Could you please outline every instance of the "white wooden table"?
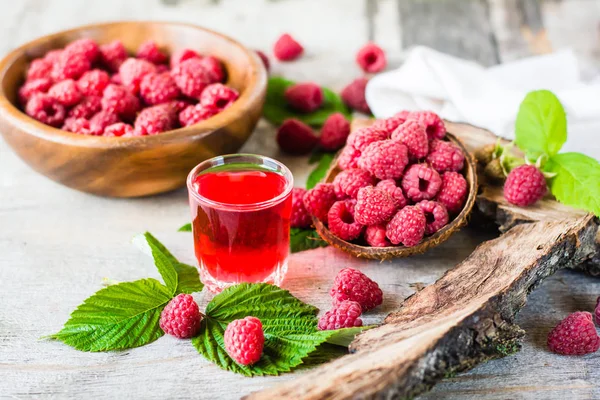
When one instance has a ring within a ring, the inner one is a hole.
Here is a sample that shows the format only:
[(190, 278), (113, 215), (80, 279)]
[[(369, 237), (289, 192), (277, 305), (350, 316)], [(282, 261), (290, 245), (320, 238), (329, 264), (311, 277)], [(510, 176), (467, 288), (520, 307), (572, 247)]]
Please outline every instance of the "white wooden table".
[[(191, 235), (175, 231), (189, 219), (185, 189), (149, 198), (126, 200), (100, 198), (67, 189), (33, 172), (0, 140), (0, 398), (187, 398), (232, 399), (290, 378), (303, 372), (268, 378), (247, 378), (223, 371), (201, 358), (189, 342), (165, 337), (145, 347), (114, 353), (83, 353), (57, 342), (38, 340), (42, 336), (57, 331), (80, 302), (100, 288), (103, 277), (124, 281), (158, 275), (150, 261), (129, 243), (133, 235), (149, 229), (184, 261), (194, 264)], [(387, 49), (392, 67), (402, 61), (401, 49), (418, 42), (491, 64), (572, 44), (583, 60), (582, 68), (589, 77), (597, 73), (600, 65), (600, 41), (597, 31), (600, 18), (600, 2), (592, 0), (547, 1), (511, 0), (414, 0), (380, 1), (336, 0), (281, 1), (160, 0), (0, 0), (0, 53), (43, 34), (89, 22), (123, 19), (154, 19), (192, 22), (227, 33), (252, 47), (267, 50), (278, 35), (285, 31), (295, 34), (307, 49), (302, 61), (274, 67), (274, 73), (298, 80), (312, 80), (338, 90), (359, 72), (353, 61), (354, 53), (369, 37)], [(600, 398), (599, 354), (576, 358), (555, 356), (545, 349), (547, 331), (571, 311), (593, 309), (600, 287), (598, 280), (573, 272), (562, 272), (550, 278), (532, 296), (517, 321), (527, 332), (521, 353), (484, 364), (465, 374), (448, 378), (421, 399), (499, 399)], [(377, 323), (417, 288), (434, 282), (444, 271), (464, 258), (487, 235), (466, 228), (440, 247), (421, 256), (384, 263), (360, 261), (332, 249), (319, 249), (292, 255), (286, 287), (303, 300), (326, 310), (329, 305), (327, 291), (336, 272), (347, 265), (359, 268), (380, 283), (386, 297), (382, 307), (365, 318), (365, 323)], [(283, 156), (275, 149), (273, 127), (262, 121), (243, 150), (274, 156), (290, 166), (300, 186), (310, 169), (305, 158)], [(204, 305), (204, 292), (196, 297)]]

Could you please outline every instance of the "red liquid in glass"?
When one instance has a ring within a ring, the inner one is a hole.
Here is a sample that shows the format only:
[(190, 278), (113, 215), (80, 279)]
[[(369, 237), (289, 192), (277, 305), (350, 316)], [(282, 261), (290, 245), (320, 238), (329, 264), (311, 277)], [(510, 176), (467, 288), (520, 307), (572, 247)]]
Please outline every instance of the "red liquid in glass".
[(221, 283), (254, 282), (263, 282), (284, 266), (289, 252), (289, 241), (291, 202), (291, 195), (275, 204), (252, 207), (236, 210), (235, 206), (251, 205), (274, 199), (285, 191), (286, 179), (281, 175), (274, 172), (258, 170), (233, 170), (212, 172), (210, 170), (194, 178), (193, 187), (202, 197), (224, 205), (209, 205), (192, 202), (194, 242), (196, 255), (200, 264), (202, 273), (208, 273), (211, 277), (204, 277), (205, 282), (211, 278)]

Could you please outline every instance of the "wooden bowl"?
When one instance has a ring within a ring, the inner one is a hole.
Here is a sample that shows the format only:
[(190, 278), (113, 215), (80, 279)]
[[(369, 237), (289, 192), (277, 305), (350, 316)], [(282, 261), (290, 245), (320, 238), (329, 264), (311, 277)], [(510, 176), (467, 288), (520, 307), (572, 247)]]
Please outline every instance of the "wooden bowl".
[[(460, 147), (465, 155), (465, 166), (463, 172), (468, 184), (468, 195), (463, 208), (461, 212), (447, 225), (432, 235), (425, 237), (423, 241), (417, 245), (412, 247), (399, 246), (379, 247), (362, 246), (357, 244), (345, 241), (336, 236), (319, 220), (313, 217), (313, 223), (319, 235), (331, 245), (357, 257), (372, 259), (386, 260), (399, 257), (405, 257), (423, 253), (429, 249), (434, 247), (445, 241), (455, 232), (467, 223), (467, 218), (475, 202), (477, 194), (477, 182), (476, 163), (474, 158), (466, 149), (462, 142), (453, 135), (447, 132), (446, 138)], [(338, 166), (335, 159), (323, 182), (331, 183), (341, 170)]]
[[(261, 115), (266, 92), (267, 74), (262, 63), (255, 53), (229, 37), (193, 25), (167, 22), (117, 22), (85, 26), (42, 37), (15, 49), (0, 62), (0, 130), (6, 141), (21, 158), (35, 170), (58, 182), (75, 189), (104, 196), (125, 197), (145, 196), (172, 190), (184, 186), (187, 174), (198, 163), (213, 156), (237, 152), (251, 134)], [(24, 73), (30, 59), (42, 56), (50, 50), (63, 47), (70, 42), (83, 37), (95, 39), (102, 44), (119, 38), (132, 54), (143, 41), (152, 39), (171, 53), (182, 48), (192, 48), (202, 53), (216, 56), (222, 61), (227, 71), (227, 84), (240, 91), (240, 98), (230, 107), (218, 115), (195, 125), (151, 136), (121, 138), (79, 135), (50, 127), (30, 118), (17, 107), (17, 92), (24, 79)]]

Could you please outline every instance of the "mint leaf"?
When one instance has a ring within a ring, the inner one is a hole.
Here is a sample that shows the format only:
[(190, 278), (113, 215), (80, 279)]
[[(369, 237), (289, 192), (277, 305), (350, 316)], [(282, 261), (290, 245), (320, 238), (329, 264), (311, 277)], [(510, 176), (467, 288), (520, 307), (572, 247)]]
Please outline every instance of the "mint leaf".
[(151, 342), (162, 336), (163, 332), (159, 326), (160, 315), (164, 307), (172, 297), (170, 290), (155, 279), (144, 279), (132, 282), (126, 282), (112, 285), (100, 290), (86, 300), (73, 312), (61, 331), (49, 337), (56, 339), (79, 350), (92, 352), (124, 349), (138, 347)]
[(177, 230), (180, 232), (191, 232), (192, 230), (191, 222), (182, 226)]
[(552, 156), (557, 154), (567, 139), (567, 128), (566, 117), (564, 109), (558, 98), (551, 92), (547, 90), (539, 90), (528, 93), (520, 106), (515, 125), (515, 141), (518, 147), (526, 153), (530, 159), (534, 160), (543, 155)]
[(317, 185), (320, 181), (324, 179), (335, 157), (335, 153), (322, 153), (319, 159), (319, 163), (312, 172), (308, 175), (307, 181), (306, 188), (311, 189)]
[(295, 111), (288, 107), (284, 94), (286, 89), (296, 83), (280, 77), (270, 77), (268, 83), (266, 101), (263, 110), (263, 116), (272, 123), (276, 125), (282, 124), (285, 119), (292, 118), (296, 118), (309, 125), (319, 127), (324, 123), (328, 116), (335, 112), (339, 112), (343, 114), (349, 119), (351, 119), (351, 111), (343, 102), (340, 96), (327, 88), (323, 88), (323, 92), (324, 98), (322, 106), (316, 111), (309, 113), (303, 113)]
[(177, 259), (151, 234), (145, 231), (144, 236), (150, 248), (154, 262), (166, 285), (171, 291), (172, 296), (176, 293), (178, 282), (177, 272), (174, 266), (179, 263)]
[(327, 247), (328, 243), (322, 239), (314, 229), (291, 228), (290, 233), (290, 247), (291, 253), (294, 253), (306, 250), (313, 249), (320, 247)]
[(549, 184), (552, 194), (562, 203), (594, 213), (596, 216), (600, 216), (600, 165), (597, 160), (580, 153), (561, 153), (551, 157), (545, 165), (544, 171), (557, 174), (550, 180)]

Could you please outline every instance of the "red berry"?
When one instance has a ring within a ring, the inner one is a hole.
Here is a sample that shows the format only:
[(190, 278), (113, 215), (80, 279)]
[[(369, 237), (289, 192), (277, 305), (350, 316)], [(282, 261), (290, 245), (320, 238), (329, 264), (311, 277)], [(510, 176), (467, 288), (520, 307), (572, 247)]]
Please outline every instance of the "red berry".
[(202, 317), (197, 304), (191, 295), (187, 294), (179, 294), (168, 303), (161, 313), (159, 325), (164, 332), (170, 335), (180, 338), (190, 338), (196, 335), (200, 328)]
[(99, 47), (97, 43), (92, 39), (87, 38), (83, 38), (77, 40), (70, 43), (65, 47), (64, 51), (73, 55), (83, 56), (92, 64), (97, 58), (99, 54)]
[(343, 301), (331, 310), (327, 311), (319, 320), (318, 325), (318, 330), (334, 330), (344, 328), (358, 327), (362, 326), (362, 321), (360, 317), (362, 313), (362, 309), (359, 303), (347, 300)]
[(145, 75), (156, 73), (156, 69), (155, 65), (145, 60), (132, 58), (129, 58), (123, 62), (119, 68), (119, 74), (123, 85), (127, 87), (131, 92), (135, 94), (139, 93), (140, 88), (140, 84)]
[(385, 69), (387, 62), (386, 57), (384, 51), (380, 47), (373, 43), (368, 43), (360, 49), (356, 56), (356, 62), (365, 72), (370, 73), (376, 73), (381, 71)]
[(407, 203), (407, 201), (401, 188), (397, 186), (395, 180), (391, 179), (382, 180), (377, 183), (376, 187), (384, 190), (396, 200), (398, 210), (399, 209), (405, 207)]
[(73, 107), (68, 113), (68, 117), (77, 118), (83, 118), (88, 119), (90, 118), (102, 109), (101, 97), (97, 96), (89, 96), (83, 98), (80, 103)]
[(362, 311), (368, 311), (382, 304), (383, 300), (383, 294), (378, 284), (361, 272), (355, 269), (349, 268), (345, 268), (340, 270), (334, 280), (333, 286), (330, 290), (330, 295), (333, 299), (334, 306), (346, 301), (353, 301), (358, 303), (361, 307)]
[(53, 62), (44, 58), (39, 58), (33, 60), (30, 64), (27, 70), (26, 79), (28, 81), (30, 81), (38, 79), (49, 78), (51, 74), (53, 67)]
[(45, 93), (52, 87), (53, 83), (52, 79), (46, 78), (39, 78), (41, 79), (36, 79), (25, 82), (25, 84), (19, 88), (19, 93), (18, 91), (19, 99), (22, 104), (26, 104), (29, 99), (34, 95), (38, 93)]
[(102, 110), (93, 116), (90, 120), (90, 129), (93, 135), (102, 135), (105, 129), (110, 125), (120, 122), (119, 117), (112, 111), (106, 110)]
[(221, 82), (225, 79), (225, 74), (222, 66), (220, 61), (216, 57), (210, 56), (206, 56), (201, 58), (199, 64), (203, 66), (208, 77), (209, 77), (210, 83), (216, 83)]
[(120, 40), (116, 40), (105, 45), (101, 45), (99, 49), (100, 53), (100, 59), (103, 65), (105, 65), (109, 70), (114, 72), (119, 70), (121, 65), (128, 57), (127, 51), (123, 44)]
[(134, 128), (130, 125), (122, 122), (118, 122), (107, 126), (104, 130), (104, 136), (112, 137), (131, 136), (133, 135)]
[(76, 105), (80, 101), (82, 97), (77, 85), (75, 81), (71, 79), (67, 79), (62, 81), (55, 84), (49, 89), (48, 94), (55, 99), (64, 106), (68, 107)]
[(51, 74), (54, 81), (58, 82), (67, 79), (73, 79), (75, 80), (79, 78), (87, 71), (91, 69), (91, 64), (89, 60), (85, 55), (78, 53), (71, 53), (64, 51), (60, 56), (60, 58), (54, 63), (52, 72)]
[(365, 98), (365, 90), (368, 80), (366, 77), (361, 77), (357, 78), (349, 84), (342, 90), (341, 95), (343, 102), (349, 107), (360, 112), (367, 114), (372, 114)]
[(304, 50), (302, 46), (288, 34), (283, 34), (275, 43), (273, 51), (276, 58), (281, 61), (291, 61), (296, 59), (302, 54)]
[(521, 165), (512, 170), (507, 177), (504, 186), (504, 198), (510, 203), (518, 206), (525, 207), (534, 204), (546, 194), (547, 188), (545, 178), (541, 171), (533, 165)]
[(595, 320), (597, 322), (595, 323), (600, 325), (600, 297), (597, 298), (596, 306), (594, 312)]
[(415, 202), (432, 199), (439, 191), (442, 181), (440, 175), (432, 168), (425, 164), (412, 164), (406, 171), (401, 184), (404, 194), (411, 200)]
[(358, 167), (358, 160), (361, 154), (361, 152), (350, 145), (346, 145), (341, 152), (338, 158), (337, 162), (339, 167), (343, 170)]
[(456, 214), (462, 210), (467, 195), (468, 187), (466, 180), (462, 175), (456, 172), (450, 171), (442, 174), (442, 183), (439, 191), (435, 199), (437, 201), (445, 206), (449, 213)]
[(458, 146), (450, 142), (437, 139), (435, 139), (429, 142), (429, 153), (426, 158), (426, 161), (436, 170), (441, 173), (447, 171), (461, 171), (464, 165), (464, 154)]
[(377, 120), (371, 127), (377, 129), (385, 131), (387, 133), (388, 137), (391, 136), (394, 131), (399, 126), (405, 122), (406, 118), (403, 116), (396, 115), (389, 118)]
[(385, 225), (371, 225), (366, 228), (364, 236), (366, 241), (370, 246), (375, 247), (385, 247), (392, 246), (386, 236), (386, 229)]
[(446, 208), (443, 204), (434, 201), (428, 200), (423, 200), (415, 205), (422, 210), (426, 218), (427, 224), (425, 230), (425, 234), (429, 235), (433, 234), (448, 224), (449, 217)]
[(293, 85), (286, 89), (284, 95), (287, 102), (293, 109), (302, 112), (312, 112), (320, 108), (323, 102), (323, 92), (322, 88), (314, 83), (309, 82), (307, 83), (301, 83)]
[(362, 225), (376, 225), (388, 221), (394, 214), (398, 208), (397, 201), (385, 190), (371, 186), (361, 188), (358, 192), (354, 214), (355, 220)]
[(239, 93), (234, 89), (219, 83), (214, 83), (207, 86), (203, 91), (200, 97), (200, 104), (207, 108), (213, 108), (219, 111), (221, 111), (232, 105), (239, 97)]
[(383, 140), (388, 139), (388, 135), (386, 131), (372, 127), (366, 127), (357, 130), (353, 132), (349, 135), (347, 140), (347, 144), (362, 152), (368, 145), (374, 142)]
[(386, 234), (392, 243), (397, 245), (401, 243), (407, 247), (412, 247), (420, 243), (425, 233), (427, 223), (426, 218), (422, 210), (416, 206), (406, 206), (397, 213), (386, 226)]
[(198, 53), (193, 50), (185, 48), (184, 48), (173, 53), (170, 60), (170, 64), (171, 68), (173, 68), (177, 65), (189, 59), (195, 58), (196, 59), (200, 59), (201, 57)]
[(35, 93), (29, 100), (26, 105), (25, 110), (26, 114), (35, 119), (47, 125), (55, 127), (60, 127), (64, 122), (66, 115), (66, 111), (65, 107), (52, 97), (43, 93)]
[(190, 126), (198, 123), (211, 117), (217, 113), (217, 110), (213, 108), (209, 108), (205, 107), (200, 104), (193, 105), (189, 105), (179, 113), (179, 121), (182, 126)]
[(126, 120), (132, 120), (140, 108), (140, 104), (138, 98), (134, 95), (126, 88), (123, 86), (113, 84), (109, 84), (105, 90), (101, 101), (103, 109), (114, 112)]
[(80, 92), (85, 96), (102, 96), (104, 90), (110, 82), (110, 77), (107, 72), (98, 69), (94, 69), (84, 73), (81, 78), (77, 81), (77, 85)]
[(45, 60), (49, 61), (54, 64), (54, 63), (58, 61), (64, 50), (62, 49), (55, 49), (47, 52), (44, 57)]
[(237, 363), (241, 365), (250, 365), (256, 363), (260, 359), (263, 349), (265, 339), (261, 321), (257, 318), (250, 316), (244, 318), (235, 320), (228, 324), (224, 333), (224, 342), (225, 348), (229, 356)]
[(318, 139), (314, 134), (313, 130), (307, 125), (296, 119), (286, 119), (278, 130), (276, 140), (281, 150), (289, 154), (300, 155), (309, 153), (318, 143)]
[(446, 130), (443, 120), (436, 114), (430, 111), (417, 111), (408, 113), (407, 119), (412, 119), (416, 120), (425, 126), (428, 137), (430, 140), (435, 139), (441, 139), (445, 136)]
[(339, 199), (343, 199), (347, 197), (356, 198), (358, 194), (359, 189), (375, 184), (375, 178), (367, 171), (357, 168), (351, 168), (340, 172), (334, 179), (333, 184), (336, 194)]
[(80, 134), (89, 135), (93, 135), (90, 126), (90, 121), (85, 118), (67, 118), (64, 123), (61, 129), (71, 132)]
[(110, 82), (118, 85), (122, 85), (122, 81), (120, 76), (117, 72), (110, 77)]
[(140, 95), (146, 104), (153, 105), (164, 103), (175, 99), (179, 97), (180, 91), (172, 77), (167, 71), (161, 74), (151, 73), (145, 75), (140, 82)]
[(270, 73), (270, 62), (268, 56), (263, 52), (259, 50), (255, 50), (255, 51), (260, 58), (268, 74), (269, 71)]
[(137, 51), (136, 57), (150, 62), (154, 64), (164, 64), (168, 59), (167, 55), (161, 51), (156, 42), (152, 40), (148, 40), (140, 45)]
[(303, 202), (307, 211), (313, 216), (324, 222), (327, 222), (328, 216), (328, 212), (337, 199), (333, 185), (328, 183), (319, 183), (314, 188), (307, 191), (304, 195)]
[(168, 104), (162, 104), (146, 108), (140, 112), (135, 120), (134, 127), (137, 134), (141, 136), (146, 135), (153, 135), (177, 128), (177, 114), (173, 108)]
[(306, 190), (302, 188), (293, 188), (292, 193), (292, 210), (290, 222), (292, 228), (307, 228), (311, 226), (312, 220), (309, 213), (304, 205), (303, 198), (306, 192)]
[(343, 147), (347, 139), (350, 132), (350, 124), (343, 114), (339, 113), (332, 113), (326, 120), (320, 132), (319, 143), (322, 148), (327, 151), (335, 151)]
[(176, 84), (184, 95), (193, 98), (199, 98), (203, 90), (211, 83), (212, 83), (211, 78), (202, 63), (200, 58), (189, 58), (174, 66), (171, 72)]
[(423, 159), (428, 155), (429, 149), (428, 137), (424, 126), (420, 123), (414, 120), (408, 120), (399, 126), (392, 132), (391, 139), (399, 142), (403, 144), (407, 147), (409, 156), (415, 160)]
[(587, 312), (576, 312), (571, 314), (561, 321), (548, 335), (547, 344), (550, 350), (555, 353), (565, 355), (582, 355), (596, 352), (600, 346), (600, 340), (593, 322), (591, 313)]
[(343, 240), (350, 241), (358, 238), (362, 233), (364, 226), (356, 221), (354, 216), (355, 204), (355, 200), (341, 200), (334, 203), (329, 210), (327, 219), (329, 230), (336, 236)]
[(396, 179), (401, 177), (409, 161), (407, 147), (400, 143), (390, 140), (386, 140), (369, 144), (362, 153), (358, 161), (359, 167), (364, 169), (379, 179)]

